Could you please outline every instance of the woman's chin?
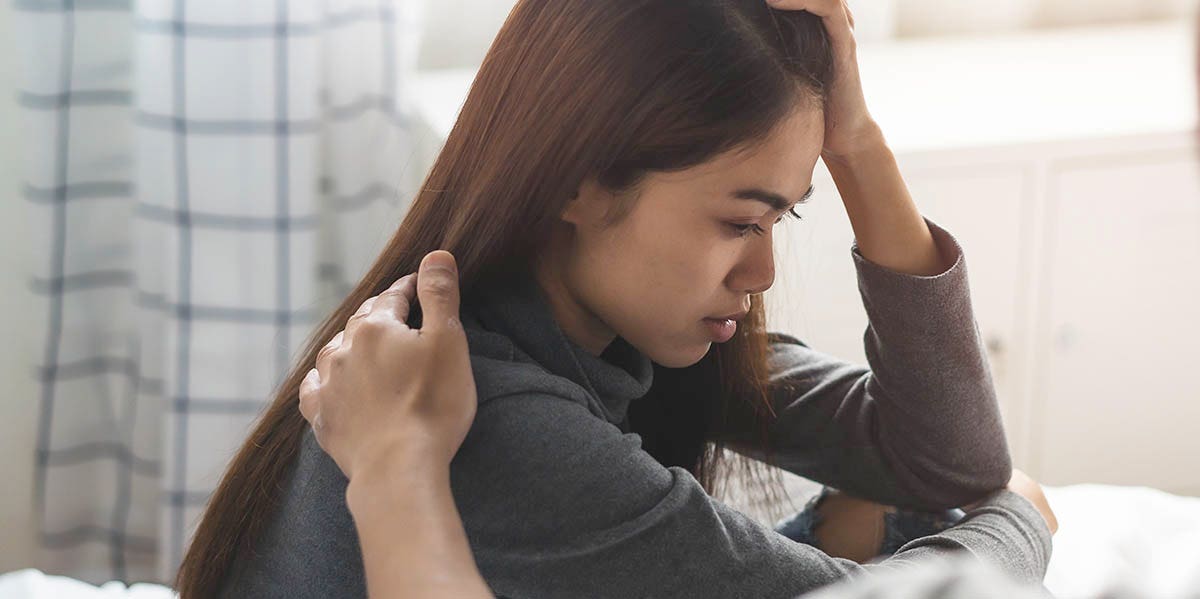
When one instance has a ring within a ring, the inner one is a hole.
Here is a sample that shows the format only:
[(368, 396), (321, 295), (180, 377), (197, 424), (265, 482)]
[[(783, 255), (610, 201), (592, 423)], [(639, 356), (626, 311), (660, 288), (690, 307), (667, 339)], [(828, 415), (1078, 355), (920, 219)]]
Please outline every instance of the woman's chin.
[(699, 345), (686, 348), (672, 348), (673, 351), (664, 352), (665, 355), (657, 357), (651, 356), (652, 361), (662, 366), (669, 368), (684, 368), (689, 367), (699, 362), (706, 356), (712, 345), (712, 342), (704, 342)]

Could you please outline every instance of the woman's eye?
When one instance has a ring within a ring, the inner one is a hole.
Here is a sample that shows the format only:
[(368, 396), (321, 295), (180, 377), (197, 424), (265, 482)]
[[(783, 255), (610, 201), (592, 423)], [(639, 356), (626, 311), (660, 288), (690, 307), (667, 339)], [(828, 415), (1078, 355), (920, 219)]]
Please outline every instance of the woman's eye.
[(757, 224), (745, 225), (730, 223), (730, 226), (737, 232), (739, 237), (747, 237), (752, 233), (761, 235), (764, 231)]
[[(751, 233), (761, 235), (766, 232), (757, 224), (744, 224), (728, 223), (737, 233), (739, 237), (748, 237)], [(781, 223), (785, 218), (789, 216), (798, 220), (803, 220), (804, 217), (796, 211), (795, 206), (786, 213), (776, 219), (775, 224)]]

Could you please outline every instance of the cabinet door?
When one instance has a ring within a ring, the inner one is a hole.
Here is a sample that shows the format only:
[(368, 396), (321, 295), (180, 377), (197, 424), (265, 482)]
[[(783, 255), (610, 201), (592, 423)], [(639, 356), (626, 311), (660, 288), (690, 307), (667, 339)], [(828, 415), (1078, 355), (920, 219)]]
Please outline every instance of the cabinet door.
[[(1011, 356), (1020, 300), (1028, 269), (1021, 265), (1028, 257), (1024, 250), (1023, 205), (1028, 200), (1029, 176), (1022, 166), (908, 170), (905, 174), (914, 199), (923, 214), (956, 236), (964, 248), (976, 317), (989, 349), (991, 364), (1013, 455), (1022, 457), (1016, 411), (1024, 404), (1015, 397), (1018, 387), (1012, 378), (1017, 365)], [(814, 183), (818, 190), (811, 204), (799, 210), (806, 218), (801, 222), (787, 222), (776, 229), (776, 284), (767, 295), (769, 328), (795, 334), (818, 350), (864, 364), (863, 335), (867, 322), (850, 253), (854, 235), (840, 198), (826, 170), (819, 168)]]
[(1048, 201), (1047, 246), (1039, 367), (1033, 436), (1041, 459), (1038, 478), (1047, 485), (1086, 482), (1153, 486), (1177, 493), (1200, 494), (1200, 470), (1195, 465), (1200, 452), (1200, 375), (1200, 351), (1196, 350), (1200, 332), (1200, 183), (1192, 153), (1183, 151), (1130, 157), (1104, 162), (1056, 168)]

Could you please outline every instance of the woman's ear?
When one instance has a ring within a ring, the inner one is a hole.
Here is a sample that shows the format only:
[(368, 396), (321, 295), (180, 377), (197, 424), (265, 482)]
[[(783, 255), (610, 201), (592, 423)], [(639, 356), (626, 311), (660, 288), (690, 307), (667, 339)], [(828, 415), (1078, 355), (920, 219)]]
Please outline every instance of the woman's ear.
[(560, 216), (561, 220), (578, 227), (587, 226), (594, 226), (602, 221), (608, 208), (611, 196), (591, 179), (584, 181), (574, 195), (566, 204)]

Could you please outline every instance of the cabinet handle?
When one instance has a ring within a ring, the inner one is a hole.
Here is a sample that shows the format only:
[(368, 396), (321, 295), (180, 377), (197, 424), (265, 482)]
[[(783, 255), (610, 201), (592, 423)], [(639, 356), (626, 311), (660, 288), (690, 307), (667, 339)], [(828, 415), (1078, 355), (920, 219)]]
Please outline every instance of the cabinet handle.
[(1064, 350), (1069, 350), (1075, 345), (1078, 337), (1077, 330), (1072, 325), (1063, 325), (1058, 329), (1056, 337), (1056, 344), (1059, 349)]

